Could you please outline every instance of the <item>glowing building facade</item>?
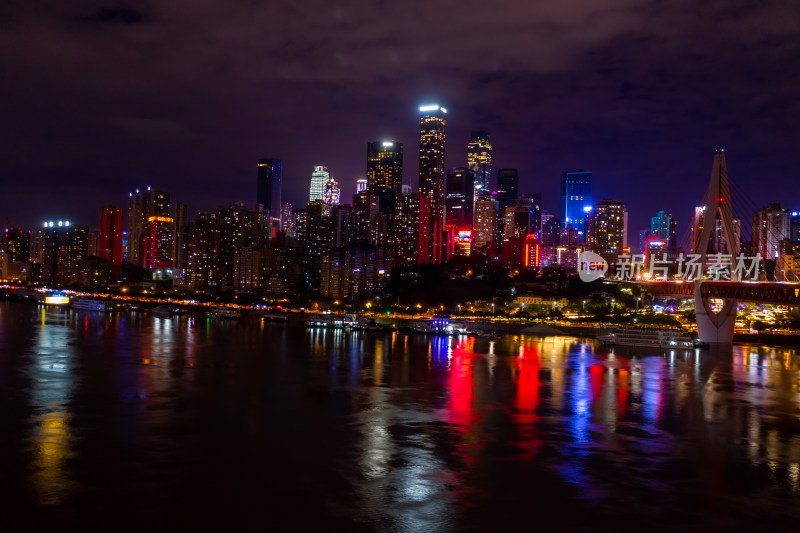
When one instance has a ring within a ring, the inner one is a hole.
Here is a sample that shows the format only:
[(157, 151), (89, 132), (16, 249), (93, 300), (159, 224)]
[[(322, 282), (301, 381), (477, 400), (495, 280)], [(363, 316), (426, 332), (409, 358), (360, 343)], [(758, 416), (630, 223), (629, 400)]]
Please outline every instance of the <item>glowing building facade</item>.
[(122, 209), (112, 206), (108, 206), (101, 209), (99, 241), (97, 247), (97, 256), (107, 260), (111, 266), (121, 266), (124, 253), (122, 245), (123, 228), (122, 223)]
[(314, 167), (314, 171), (312, 173), (309, 192), (309, 202), (324, 201), (324, 198), (326, 186), (330, 178), (330, 173), (327, 167), (319, 165)]
[(623, 254), (623, 248), (627, 248), (626, 232), (627, 228), (627, 212), (623, 203), (619, 201), (610, 199), (601, 199), (586, 217), (586, 244), (588, 249), (600, 255), (610, 264), (615, 264), (619, 255)]
[(586, 216), (591, 212), (593, 203), (592, 192), (592, 172), (578, 170), (563, 173), (561, 183), (561, 227), (565, 228), (570, 224), (578, 233), (580, 239), (584, 236)]
[(445, 207), (444, 203), (445, 189), (445, 179), (446, 109), (438, 105), (428, 105), (419, 107), (420, 117), (419, 176), (419, 192), (428, 199), (428, 232), (429, 236), (428, 251), (428, 262), (437, 264), (442, 262)]
[(401, 195), (403, 156), (403, 144), (395, 141), (386, 141), (382, 142), (368, 142), (367, 147), (367, 193), (379, 196), (379, 206), (380, 212), (389, 215), (394, 214), (397, 198)]
[(467, 149), (467, 164), (469, 169), (473, 174), (474, 180), (475, 198), (479, 197), (482, 192), (490, 190), (491, 186), (490, 180), (492, 164), (492, 147), (488, 133), (485, 131), (472, 131), (470, 140)]

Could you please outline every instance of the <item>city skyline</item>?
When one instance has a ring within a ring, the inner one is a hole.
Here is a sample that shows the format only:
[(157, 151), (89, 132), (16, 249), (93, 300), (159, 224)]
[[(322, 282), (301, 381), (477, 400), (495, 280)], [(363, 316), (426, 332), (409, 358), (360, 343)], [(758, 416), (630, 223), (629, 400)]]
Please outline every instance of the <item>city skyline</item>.
[[(572, 167), (592, 170), (598, 193), (630, 205), (631, 228), (643, 228), (658, 210), (673, 212), (683, 234), (707, 179), (710, 154), (719, 146), (728, 149), (732, 182), (739, 183), (761, 207), (798, 190), (791, 172), (799, 134), (788, 119), (795, 111), (796, 72), (783, 68), (798, 59), (797, 7), (770, 2), (757, 5), (716, 2), (703, 5), (618, 1), (546, 7), (509, 3), (466, 16), (455, 4), (439, 3), (410, 38), (395, 28), (413, 27), (409, 16), (391, 5), (375, 9), (305, 4), (303, 17), (291, 19), (276, 6), (250, 7), (211, 4), (200, 14), (180, 2), (102, 6), (82, 1), (65, 6), (3, 5), (6, 79), (0, 98), (5, 124), (2, 147), (2, 222), (30, 228), (46, 218), (69, 218), (88, 225), (97, 225), (95, 210), (108, 203), (119, 204), (128, 192), (147, 183), (170, 190), (194, 212), (231, 201), (251, 202), (253, 160), (264, 156), (283, 159), (285, 199), (299, 206), (314, 164), (329, 166), (348, 199), (356, 178), (364, 176), (363, 143), (391, 138), (404, 144), (409, 155), (417, 149), (416, 110), (421, 103), (439, 102), (449, 109), (446, 168), (465, 166), (470, 131), (485, 130), (492, 136), (493, 168), (519, 168), (520, 193), (542, 192), (544, 207), (555, 213), (559, 175)], [(467, 39), (425, 31), (442, 17), (452, 23), (482, 24), (486, 31)], [(287, 28), (266, 39), (260, 32), (265, 20), (284, 21)], [(417, 186), (417, 160), (407, 156), (403, 182)], [(293, 32), (308, 23), (319, 25), (332, 17), (343, 24), (323, 24), (318, 32)], [(382, 33), (381, 42), (352, 29), (354, 23)], [(199, 30), (188, 34), (180, 22), (190, 18)], [(653, 182), (664, 183), (680, 183), (652, 193)], [(295, 33), (304, 35), (305, 45), (293, 40)], [(469, 51), (483, 49), (480, 61)]]

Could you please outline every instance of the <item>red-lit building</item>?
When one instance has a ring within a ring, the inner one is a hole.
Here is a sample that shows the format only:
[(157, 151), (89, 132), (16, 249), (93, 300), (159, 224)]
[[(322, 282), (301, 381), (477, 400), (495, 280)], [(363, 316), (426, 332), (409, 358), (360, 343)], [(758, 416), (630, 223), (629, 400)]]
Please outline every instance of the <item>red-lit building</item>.
[(152, 269), (161, 269), (173, 267), (173, 258), (171, 257), (173, 240), (173, 221), (172, 217), (154, 216), (148, 217), (148, 226), (149, 230), (145, 239), (143, 239), (142, 262), (142, 267)]
[(469, 257), (471, 253), (473, 242), (473, 234), (472, 230), (468, 228), (464, 228), (455, 232), (455, 245), (454, 254), (460, 256)]
[(522, 258), (523, 266), (527, 268), (539, 268), (540, 252), (540, 244), (535, 234), (528, 234), (525, 238), (523, 246), (523, 256)]
[(102, 207), (101, 213), (99, 242), (97, 244), (97, 256), (107, 260), (111, 266), (116, 267), (121, 265), (123, 261), (123, 238), (122, 209), (114, 206)]

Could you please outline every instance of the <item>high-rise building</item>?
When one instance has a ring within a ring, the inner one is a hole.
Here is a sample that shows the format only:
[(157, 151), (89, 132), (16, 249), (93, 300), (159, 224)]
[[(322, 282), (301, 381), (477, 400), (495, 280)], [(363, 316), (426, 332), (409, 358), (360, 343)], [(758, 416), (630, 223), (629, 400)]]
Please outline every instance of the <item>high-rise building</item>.
[(677, 250), (677, 224), (675, 218), (671, 213), (661, 210), (651, 220), (650, 235), (658, 235), (667, 242), (667, 248), (671, 251)]
[(413, 193), (408, 189), (399, 199), (395, 216), (395, 240), (397, 247), (397, 255), (400, 265), (411, 266), (427, 262), (428, 254), (427, 235), (428, 227), (427, 197), (419, 193)]
[(355, 233), (355, 240), (360, 241), (368, 241), (370, 234), (370, 227), (371, 223), (379, 213), (379, 208), (380, 200), (377, 195), (371, 194), (367, 191), (364, 191), (355, 195), (353, 199), (353, 204), (356, 228)]
[(5, 252), (8, 262), (29, 262), (30, 256), (31, 232), (23, 230), (19, 228), (7, 228), (0, 244), (0, 252)]
[(174, 248), (174, 220), (172, 217), (160, 216), (151, 216), (148, 220), (148, 232), (144, 239), (144, 245), (142, 249), (141, 266), (150, 269), (171, 269), (173, 265), (173, 259), (172, 255)]
[(368, 182), (367, 178), (358, 178), (356, 181), (356, 193), (359, 193), (367, 190), (368, 184)]
[(396, 199), (401, 195), (403, 158), (403, 144), (395, 141), (386, 141), (382, 142), (367, 142), (367, 192), (378, 196), (380, 200), (379, 208), (382, 213), (389, 215), (394, 214)]
[(651, 234), (652, 228), (649, 226), (639, 231), (638, 252), (640, 254), (645, 254), (647, 249), (646, 242), (647, 244), (647, 239)]
[(46, 221), (44, 227), (41, 259), (43, 280), (47, 283), (65, 284), (74, 281), (78, 274), (78, 262), (88, 254), (88, 230), (84, 227), (73, 227), (69, 221)]
[(475, 248), (481, 248), (486, 246), (491, 242), (495, 240), (495, 229), (497, 216), (496, 212), (497, 204), (495, 197), (487, 191), (483, 191), (475, 202), (473, 225), (473, 239)]
[(800, 212), (796, 211), (792, 211), (790, 217), (790, 234), (789, 238), (793, 241), (800, 241)]
[(325, 188), (330, 178), (330, 173), (327, 167), (319, 165), (314, 167), (314, 171), (312, 173), (309, 192), (309, 202), (320, 201), (324, 201)]
[(112, 206), (102, 207), (100, 219), (100, 227), (99, 240), (97, 246), (97, 256), (108, 261), (111, 266), (117, 267), (122, 265), (123, 258), (122, 237), (123, 229), (122, 222), (123, 214), (122, 209)]
[(791, 221), (790, 213), (787, 209), (781, 208), (779, 203), (774, 203), (754, 213), (752, 243), (754, 254), (759, 253), (764, 259), (776, 259), (779, 255), (781, 241), (790, 237)]
[(518, 170), (512, 168), (498, 169), (497, 186), (497, 195), (498, 209), (503, 213), (507, 207), (515, 205), (518, 198)]
[(216, 287), (220, 285), (219, 259), (220, 237), (220, 212), (215, 210), (198, 213), (195, 222), (190, 228), (190, 234), (191, 243), (188, 261), (187, 285), (196, 288)]
[(250, 291), (259, 289), (264, 287), (266, 283), (266, 276), (268, 269), (267, 260), (270, 250), (265, 248), (257, 248), (253, 246), (237, 249), (234, 256), (234, 262), (233, 285), (235, 289)]
[(713, 249), (715, 253), (730, 254), (736, 257), (741, 251), (741, 219), (736, 217), (732, 218), (732, 225), (735, 241), (733, 246), (729, 248), (727, 245), (722, 219), (718, 217), (715, 220), (715, 224), (710, 243), (713, 244)]
[(338, 206), (340, 202), (340, 188), (337, 181), (331, 177), (326, 183), (325, 190), (323, 197), (323, 200), (325, 204), (334, 206)]
[(129, 195), (128, 230), (128, 239), (127, 262), (142, 267), (142, 253), (146, 238), (150, 231), (149, 222), (150, 217), (170, 217), (170, 193), (164, 190), (147, 186), (146, 190), (137, 190)]
[(438, 105), (428, 105), (419, 107), (420, 115), (419, 179), (419, 192), (427, 197), (429, 206), (428, 226), (429, 242), (428, 260), (432, 263), (437, 264), (442, 262), (443, 252), (445, 180), (446, 109)]
[(176, 288), (182, 288), (187, 286), (187, 282), (186, 275), (188, 267), (188, 257), (190, 246), (189, 232), (190, 228), (190, 222), (188, 218), (188, 209), (185, 203), (180, 202), (176, 204), (175, 213), (175, 229), (173, 259), (173, 286)]
[(491, 181), (490, 183), (492, 160), (492, 148), (489, 136), (487, 132), (483, 130), (481, 131), (472, 131), (467, 150), (467, 162), (468, 168), (472, 171), (474, 179), (475, 197), (478, 198), (483, 191), (487, 191), (491, 189)]
[(547, 220), (542, 223), (542, 229), (540, 235), (540, 240), (541, 246), (550, 248), (551, 247), (557, 247), (560, 243), (561, 226), (559, 218), (551, 215)]
[(615, 264), (619, 255), (623, 254), (623, 248), (627, 247), (626, 231), (627, 227), (627, 212), (623, 203), (619, 201), (610, 199), (601, 199), (587, 215), (586, 222), (586, 245), (592, 251), (600, 255), (610, 264)]
[(458, 168), (448, 169), (446, 178), (445, 219), (445, 227), (458, 230), (472, 229), (474, 208), (475, 182), (472, 171), (468, 168), (460, 167)]
[(584, 235), (586, 215), (592, 211), (592, 172), (577, 170), (563, 173), (561, 184), (561, 224), (563, 229), (570, 225), (578, 232), (579, 238)]
[(307, 203), (306, 214), (306, 231), (305, 248), (307, 253), (316, 261), (325, 253), (333, 247), (333, 241), (332, 236), (333, 228), (332, 209), (330, 205), (325, 204), (321, 201), (316, 201)]
[(281, 208), (281, 229), (285, 232), (288, 237), (294, 238), (296, 237), (295, 228), (295, 222), (293, 214), (293, 207), (291, 202), (283, 202)]
[[(256, 244), (257, 215), (240, 202), (230, 202), (227, 208), (218, 208), (217, 225), (219, 233), (218, 267), (221, 283), (226, 286), (231, 286), (234, 282), (235, 255), (236, 251)], [(274, 226), (275, 231), (279, 229)]]
[(298, 208), (292, 210), (294, 223), (294, 236), (299, 242), (304, 243), (307, 238), (307, 210), (304, 208)]
[(540, 194), (532, 194), (524, 198), (517, 200), (516, 204), (511, 206), (507, 207), (504, 217), (504, 241), (515, 239), (521, 241), (529, 234), (536, 234), (539, 230), (541, 210)]
[(257, 164), (257, 191), (256, 212), (261, 213), (260, 232), (262, 241), (271, 239), (275, 232), (280, 231), (280, 209), (282, 198), (282, 164), (280, 159), (272, 158), (260, 158)]

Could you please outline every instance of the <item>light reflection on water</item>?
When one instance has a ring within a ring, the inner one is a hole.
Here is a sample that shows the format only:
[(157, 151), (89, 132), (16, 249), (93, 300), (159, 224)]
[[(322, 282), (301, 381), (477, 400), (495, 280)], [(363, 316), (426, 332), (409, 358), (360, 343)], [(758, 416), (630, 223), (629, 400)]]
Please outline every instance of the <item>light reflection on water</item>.
[[(326, 523), (398, 531), (481, 529), (497, 523), (515, 527), (528, 522), (523, 512), (531, 494), (557, 515), (565, 529), (611, 520), (620, 513), (686, 526), (702, 519), (712, 501), (719, 524), (736, 523), (763, 510), (779, 520), (796, 520), (800, 491), (800, 359), (796, 350), (737, 346), (726, 353), (667, 351), (649, 354), (623, 349), (604, 350), (587, 339), (507, 336), (498, 341), (459, 337), (432, 337), (304, 328), (301, 324), (271, 324), (259, 319), (225, 322), (196, 317), (166, 318), (88, 313), (0, 303), (0, 383), (12, 401), (0, 407), (0, 423), (7, 436), (0, 465), (21, 457), (26, 466), (5, 481), (27, 488), (17, 498), (44, 507), (82, 511), (99, 504), (110, 514), (130, 512), (121, 495), (138, 498), (156, 491), (192, 512), (187, 520), (202, 524), (216, 517), (217, 500), (255, 522), (262, 502), (268, 502), (277, 520)], [(172, 506), (155, 504), (140, 520), (174, 512)], [(315, 507), (315, 514), (303, 513), (301, 502)]]

